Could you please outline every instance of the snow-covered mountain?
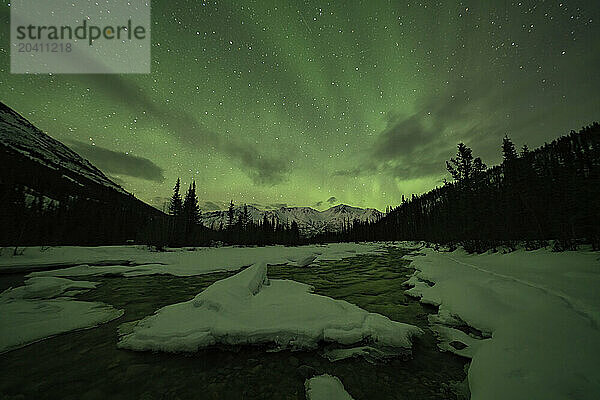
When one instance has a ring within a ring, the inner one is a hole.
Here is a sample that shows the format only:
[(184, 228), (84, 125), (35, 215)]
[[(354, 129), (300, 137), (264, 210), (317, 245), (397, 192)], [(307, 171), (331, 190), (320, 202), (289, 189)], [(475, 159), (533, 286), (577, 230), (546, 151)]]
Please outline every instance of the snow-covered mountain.
[[(0, 151), (13, 166), (20, 167), (38, 166), (60, 173), (63, 180), (81, 187), (97, 184), (114, 190), (122, 194), (128, 194), (125, 190), (108, 178), (87, 160), (83, 158), (63, 144), (44, 133), (12, 109), (0, 102)], [(28, 186), (27, 182), (22, 182)], [(4, 168), (10, 167), (3, 165)]]
[[(265, 216), (270, 220), (274, 219), (280, 223), (286, 223), (290, 224), (295, 221), (298, 225), (302, 234), (307, 236), (311, 236), (326, 231), (339, 231), (345, 223), (351, 222), (357, 219), (361, 221), (376, 221), (384, 215), (379, 211), (371, 208), (364, 209), (341, 204), (323, 211), (319, 211), (310, 207), (284, 207), (273, 210), (261, 210), (253, 206), (247, 205), (249, 219), (259, 223)], [(227, 210), (202, 213), (201, 220), (204, 226), (215, 229), (227, 226), (228, 220)], [(243, 211), (243, 206), (238, 206), (234, 208), (234, 219), (237, 220)]]

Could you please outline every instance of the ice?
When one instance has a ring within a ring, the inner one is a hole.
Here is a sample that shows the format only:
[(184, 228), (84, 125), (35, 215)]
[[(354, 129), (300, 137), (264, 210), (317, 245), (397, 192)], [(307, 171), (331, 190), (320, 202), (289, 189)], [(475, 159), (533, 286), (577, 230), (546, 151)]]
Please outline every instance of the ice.
[(83, 292), (96, 287), (98, 283), (85, 281), (75, 281), (67, 279), (55, 277), (34, 277), (25, 281), (25, 285), (20, 287), (12, 288), (6, 290), (0, 294), (0, 301), (7, 301), (11, 299), (18, 299), (51, 298), (56, 297), (67, 292), (71, 295)]
[(352, 304), (311, 293), (311, 286), (288, 280), (268, 280), (266, 263), (258, 263), (231, 277), (218, 281), (196, 296), (193, 300), (164, 307), (154, 314), (135, 323), (121, 325), (119, 347), (135, 350), (147, 350), (177, 352), (192, 352), (218, 343), (223, 345), (260, 344), (274, 345), (278, 349), (315, 349), (319, 342), (333, 342), (345, 345), (367, 343), (374, 347), (403, 349), (410, 350), (412, 338), (423, 333), (418, 327), (393, 321), (382, 315), (367, 312)]
[(311, 378), (305, 381), (306, 396), (308, 400), (354, 400), (345, 389), (341, 381), (337, 377), (325, 374)]
[(288, 258), (289, 261), (291, 261), (287, 264), (291, 266), (304, 267), (308, 266), (316, 260), (318, 256), (318, 254), (311, 254), (309, 255), (298, 259), (294, 258)]
[(491, 339), (476, 338), (458, 329), (438, 324), (433, 324), (431, 328), (438, 338), (439, 342), (438, 345), (442, 350), (451, 352), (458, 355), (468, 358), (472, 358), (479, 348), (480, 345)]
[(62, 333), (79, 329), (90, 328), (120, 317), (124, 312), (105, 304), (94, 302), (89, 302), (61, 299), (51, 299), (42, 301), (22, 300), (0, 303), (0, 314), (2, 318), (2, 324), (0, 324), (0, 353), (8, 351)]
[(8, 272), (29, 271), (33, 269), (51, 269), (59, 266), (67, 268), (33, 272), (29, 276), (76, 276), (116, 274), (126, 276), (133, 276), (159, 274), (169, 274), (179, 276), (190, 276), (220, 271), (235, 270), (259, 262), (265, 262), (269, 264), (284, 264), (299, 265), (316, 256), (310, 263), (325, 260), (337, 260), (362, 254), (371, 254), (380, 251), (382, 244), (376, 243), (334, 243), (336, 244), (288, 247), (282, 246), (248, 247), (217, 247), (184, 249), (173, 249), (163, 252), (152, 252), (142, 246), (58, 247), (51, 247), (43, 251), (39, 248), (25, 248), (22, 256), (12, 256), (12, 252), (0, 252), (0, 272)]
[(75, 281), (62, 278), (50, 277), (37, 277), (28, 279), (23, 286), (6, 290), (0, 294), (0, 315), (2, 319), (0, 326), (0, 354), (55, 335), (73, 330), (90, 328), (122, 316), (123, 312), (103, 303), (79, 301), (67, 297), (97, 287), (95, 282)]
[[(600, 357), (600, 332), (598, 328), (600, 305), (600, 265), (598, 253), (585, 251), (554, 253), (544, 249), (530, 252), (519, 250), (509, 254), (491, 253), (480, 255), (470, 255), (461, 250), (446, 253), (423, 249), (424, 256), (416, 256), (412, 265), (418, 270), (411, 281), (416, 286), (408, 291), (428, 303), (440, 305), (439, 316), (432, 319), (434, 329), (440, 336), (442, 348), (472, 358), (468, 376), (472, 399), (596, 399), (600, 391), (600, 372), (598, 368)], [(487, 339), (482, 339), (457, 330), (460, 321), (480, 330)], [(452, 341), (456, 347), (459, 342), (467, 346), (460, 350), (452, 347)], [(435, 282), (432, 287), (425, 282)]]
[(350, 358), (356, 358), (360, 357), (372, 363), (375, 363), (383, 359), (396, 356), (405, 352), (401, 351), (394, 351), (391, 349), (382, 349), (369, 346), (357, 346), (359, 347), (345, 348), (340, 348), (328, 349), (323, 352), (323, 357), (327, 358), (329, 361), (333, 362)]

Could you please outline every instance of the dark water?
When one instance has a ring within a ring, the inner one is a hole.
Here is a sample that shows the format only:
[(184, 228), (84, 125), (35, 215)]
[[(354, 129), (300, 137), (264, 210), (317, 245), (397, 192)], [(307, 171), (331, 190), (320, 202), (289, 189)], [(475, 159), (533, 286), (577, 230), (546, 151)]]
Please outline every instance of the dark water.
[(101, 301), (125, 310), (125, 316), (97, 328), (60, 335), (0, 356), (0, 399), (301, 399), (305, 399), (304, 380), (314, 374), (328, 373), (340, 378), (348, 392), (356, 399), (453, 399), (458, 397), (450, 387), (451, 382), (465, 380), (464, 366), (467, 361), (448, 353), (439, 353), (434, 337), (427, 327), (427, 314), (437, 310), (426, 308), (403, 294), (402, 284), (411, 271), (402, 257), (404, 250), (390, 249), (384, 254), (353, 257), (340, 261), (322, 262), (319, 267), (299, 268), (284, 266), (269, 266), (269, 277), (275, 279), (291, 279), (313, 285), (316, 293), (349, 301), (369, 311), (383, 314), (392, 319), (420, 326), (427, 333), (415, 343), (412, 357), (407, 359), (397, 358), (375, 365), (361, 359), (349, 359), (331, 363), (316, 352), (268, 352), (256, 347), (244, 347), (236, 350), (212, 349), (190, 354), (177, 354), (138, 352), (117, 349), (117, 326), (124, 322), (140, 319), (165, 305), (188, 300), (210, 284), (231, 274), (223, 273), (191, 277), (156, 276), (123, 278), (88, 278), (103, 283), (99, 288), (77, 297), (82, 300)]

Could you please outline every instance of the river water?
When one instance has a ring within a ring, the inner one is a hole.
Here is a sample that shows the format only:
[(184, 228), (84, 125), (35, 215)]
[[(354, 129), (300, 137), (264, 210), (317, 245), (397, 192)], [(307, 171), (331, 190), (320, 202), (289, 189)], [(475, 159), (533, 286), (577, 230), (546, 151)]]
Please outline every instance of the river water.
[[(437, 312), (404, 295), (403, 283), (412, 272), (408, 260), (402, 258), (409, 250), (388, 247), (383, 254), (357, 256), (339, 261), (325, 261), (314, 267), (269, 266), (269, 278), (274, 279), (291, 279), (314, 286), (316, 293), (351, 302), (371, 312), (380, 313), (392, 319), (419, 326), (427, 333), (414, 343), (412, 357), (400, 357), (374, 364), (358, 358), (330, 362), (317, 351), (289, 352), (267, 352), (258, 347), (243, 347), (232, 350), (215, 348), (191, 354), (175, 354), (127, 351), (116, 348), (118, 324), (139, 319), (166, 305), (189, 300), (213, 282), (233, 274), (229, 272), (189, 277), (162, 275), (135, 277), (102, 277), (82, 278), (102, 283), (97, 289), (78, 296), (81, 300), (100, 301), (125, 310), (123, 317), (95, 328), (64, 334), (0, 355), (0, 398), (5, 399), (226, 399), (305, 399), (304, 380), (314, 374), (326, 373), (339, 377), (347, 390), (356, 400), (391, 399), (459, 399), (453, 384), (464, 380), (466, 359), (437, 350), (436, 341), (427, 324), (427, 314)], [(0, 288), (22, 280), (23, 276), (0, 276)]]

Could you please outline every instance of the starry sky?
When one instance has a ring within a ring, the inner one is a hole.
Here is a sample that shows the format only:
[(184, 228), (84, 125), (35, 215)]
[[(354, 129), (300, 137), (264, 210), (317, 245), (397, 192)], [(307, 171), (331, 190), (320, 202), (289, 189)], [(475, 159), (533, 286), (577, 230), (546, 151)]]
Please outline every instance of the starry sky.
[(10, 75), (9, 34), (9, 0), (0, 0), (0, 99), (56, 139), (71, 147), (140, 199), (161, 208), (178, 176), (186, 187), (195, 178), (203, 211), (222, 208), (230, 199), (267, 208), (282, 206), (311, 206), (322, 210), (339, 203), (382, 209), (399, 203), (402, 195), (429, 191), (447, 177), (444, 161), (454, 155), (457, 142), (463, 141), (490, 166), (500, 161), (501, 138), (508, 133), (518, 147), (527, 143), (531, 149), (600, 118), (600, 1), (329, 1), (243, 1), (153, 0), (152, 5), (152, 74), (142, 75)]

